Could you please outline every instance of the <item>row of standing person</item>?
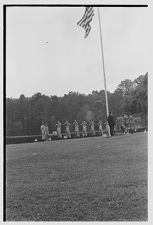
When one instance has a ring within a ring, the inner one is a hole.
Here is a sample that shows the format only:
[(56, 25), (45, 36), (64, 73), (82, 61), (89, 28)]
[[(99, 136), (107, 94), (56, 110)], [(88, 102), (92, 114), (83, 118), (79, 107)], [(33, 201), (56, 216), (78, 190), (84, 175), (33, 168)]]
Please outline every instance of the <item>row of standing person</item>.
[[(67, 120), (63, 125), (65, 126), (65, 130), (67, 138), (71, 138), (70, 126), (73, 125), (74, 127), (75, 136), (78, 137), (80, 136), (79, 131), (79, 123), (75, 120), (73, 124), (70, 124)], [(107, 122), (105, 123), (107, 136), (113, 136), (114, 134), (114, 119), (112, 114), (110, 111), (108, 118), (107, 117)], [(48, 140), (49, 132), (49, 130), (47, 124), (46, 125), (42, 124), (41, 127), (42, 140)], [(82, 127), (82, 135), (83, 137), (87, 137), (87, 123), (88, 122), (84, 121), (80, 124)], [(61, 122), (57, 121), (56, 125), (57, 134), (58, 138), (62, 138), (61, 128), (62, 126)], [(94, 121), (91, 121), (89, 124), (91, 133), (94, 137), (96, 134), (95, 129), (95, 125)], [(97, 123), (98, 127), (99, 133), (101, 135), (103, 135), (103, 122), (101, 120)]]
[[(74, 127), (75, 136), (78, 137), (80, 136), (79, 131), (79, 123), (75, 120), (73, 124), (70, 124), (67, 120), (63, 125), (65, 126), (66, 137), (67, 136), (69, 138), (71, 138), (70, 127), (71, 125), (75, 126)], [(88, 122), (84, 121), (80, 124), (82, 127), (82, 136), (85, 137), (87, 136), (87, 123)], [(56, 124), (57, 130), (57, 134), (59, 138), (62, 138), (61, 131), (61, 126), (62, 126), (60, 122), (58, 120)], [(91, 128), (91, 132), (93, 136), (97, 133), (95, 133), (94, 121), (91, 121), (89, 124), (89, 125)], [(98, 126), (99, 124), (99, 131), (101, 135), (103, 134), (102, 121), (99, 121)]]
[[(73, 125), (74, 127), (75, 136), (78, 137), (80, 136), (79, 131), (79, 123), (75, 120), (73, 124), (71, 124), (67, 121), (63, 124), (65, 127), (65, 132), (67, 137), (70, 138), (71, 138), (70, 126)], [(42, 140), (48, 140), (49, 134), (49, 132), (48, 125), (43, 123), (41, 126), (40, 131), (41, 129)], [(61, 122), (57, 121), (56, 126), (55, 124), (58, 138), (62, 138), (61, 128), (62, 126)], [(87, 123), (88, 122), (84, 121), (80, 124), (82, 127), (82, 133), (83, 137), (86, 137), (87, 135)], [(91, 121), (89, 124), (89, 125), (91, 128), (91, 132), (93, 136), (96, 134), (95, 131), (95, 126), (94, 128), (95, 124), (94, 121)], [(103, 132), (102, 122), (101, 119), (97, 125), (99, 126), (99, 132), (102, 136)]]

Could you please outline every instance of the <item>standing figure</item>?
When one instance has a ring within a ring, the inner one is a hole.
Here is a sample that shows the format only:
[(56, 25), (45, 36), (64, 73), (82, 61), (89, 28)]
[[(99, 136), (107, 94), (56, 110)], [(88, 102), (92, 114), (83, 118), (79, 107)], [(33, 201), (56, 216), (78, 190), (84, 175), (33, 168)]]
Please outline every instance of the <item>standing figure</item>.
[(40, 128), (42, 139), (42, 141), (45, 141), (45, 126), (43, 121), (42, 124)]
[(97, 125), (98, 125), (99, 133), (102, 137), (103, 134), (103, 126), (102, 128), (103, 122), (100, 120)]
[(109, 111), (109, 115), (107, 119), (110, 129), (110, 135), (113, 136), (114, 134), (114, 124), (115, 126), (114, 118), (111, 111), (110, 113)]
[(45, 140), (47, 140), (48, 142), (49, 138), (49, 129), (47, 124), (46, 122), (45, 129)]
[(82, 125), (83, 129), (82, 128), (82, 133), (83, 137), (87, 137), (87, 124), (84, 120), (81, 125)]
[(61, 129), (61, 124), (58, 120), (55, 126), (57, 127), (57, 132), (58, 138), (62, 138)]
[(129, 128), (134, 128), (134, 120), (132, 115), (130, 113), (129, 118)]
[(120, 127), (122, 132), (124, 133), (122, 134), (126, 134), (128, 132), (123, 122)]
[(95, 135), (95, 130), (94, 125), (94, 121), (91, 121), (89, 124), (89, 125), (91, 128), (91, 133), (94, 137)]
[(67, 138), (71, 138), (70, 129), (69, 128), (71, 124), (70, 124), (67, 120), (64, 124), (66, 128), (65, 132), (66, 131)]
[(75, 120), (73, 124), (75, 127), (75, 136), (77, 137), (81, 136), (79, 134), (79, 125), (77, 121)]
[(124, 124), (125, 128), (128, 128), (129, 122), (129, 115), (126, 113), (124, 113)]
[(108, 122), (105, 123), (106, 133), (107, 137), (110, 137), (110, 127), (108, 123)]

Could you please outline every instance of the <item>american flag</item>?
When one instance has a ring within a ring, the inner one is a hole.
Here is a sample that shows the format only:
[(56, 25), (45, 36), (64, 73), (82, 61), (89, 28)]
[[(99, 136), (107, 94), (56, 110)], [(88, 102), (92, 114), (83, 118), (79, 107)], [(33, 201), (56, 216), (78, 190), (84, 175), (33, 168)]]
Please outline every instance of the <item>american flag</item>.
[(87, 37), (89, 33), (91, 28), (90, 23), (92, 19), (92, 18), (94, 15), (93, 7), (86, 7), (85, 12), (82, 18), (77, 24), (78, 25), (84, 28), (85, 30), (85, 38)]

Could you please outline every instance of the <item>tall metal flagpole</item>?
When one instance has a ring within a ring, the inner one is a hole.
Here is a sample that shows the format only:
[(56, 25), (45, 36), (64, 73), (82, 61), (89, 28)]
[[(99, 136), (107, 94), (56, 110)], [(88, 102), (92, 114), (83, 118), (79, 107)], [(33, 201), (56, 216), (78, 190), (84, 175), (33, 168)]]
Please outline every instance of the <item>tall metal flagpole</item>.
[(101, 47), (102, 61), (103, 69), (104, 81), (105, 93), (106, 107), (107, 117), (109, 114), (108, 103), (107, 90), (106, 83), (105, 68), (104, 60), (103, 45), (102, 36), (101, 23), (100, 16), (99, 7), (97, 7), (98, 9), (98, 14), (99, 22), (100, 36)]

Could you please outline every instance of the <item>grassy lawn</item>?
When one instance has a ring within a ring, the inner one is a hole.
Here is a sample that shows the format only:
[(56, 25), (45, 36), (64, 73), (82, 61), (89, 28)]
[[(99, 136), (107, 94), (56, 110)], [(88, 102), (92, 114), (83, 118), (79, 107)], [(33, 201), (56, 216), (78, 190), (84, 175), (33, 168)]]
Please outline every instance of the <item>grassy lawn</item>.
[(6, 146), (6, 179), (7, 183), (6, 188), (6, 217), (7, 221), (147, 221), (148, 214), (147, 185), (147, 133), (138, 133), (133, 135), (127, 135), (108, 138), (97, 137), (39, 143), (35, 143), (11, 145)]

